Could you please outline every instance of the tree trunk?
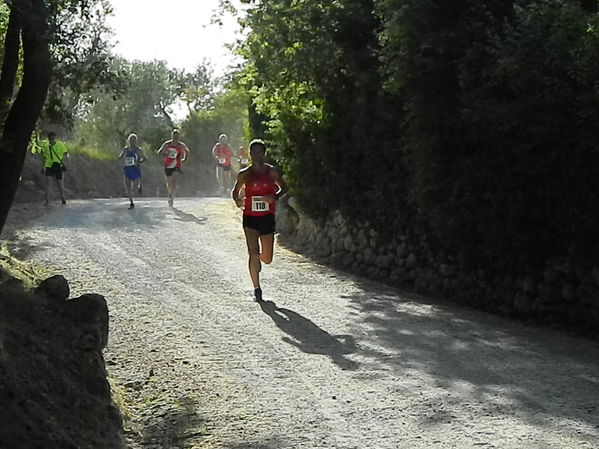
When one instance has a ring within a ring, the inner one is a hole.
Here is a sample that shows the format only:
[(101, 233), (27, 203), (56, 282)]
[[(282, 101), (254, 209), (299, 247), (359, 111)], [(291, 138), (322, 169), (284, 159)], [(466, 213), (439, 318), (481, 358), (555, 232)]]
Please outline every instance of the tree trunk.
[(20, 36), (21, 28), (21, 15), (20, 8), (14, 5), (11, 9), (4, 44), (4, 59), (2, 65), (2, 70), (0, 80), (0, 125), (3, 124), (7, 114), (13, 94), (19, 62)]
[(51, 78), (51, 57), (49, 47), (49, 41), (48, 12), (43, 0), (32, 0), (27, 2), (16, 2), (22, 7), (27, 7), (28, 14), (23, 17), (22, 30), (22, 35), (24, 66), (24, 73), (21, 87), (5, 121), (0, 144), (0, 233), (4, 225), (17, 188), (28, 145), (32, 134), (46, 98)]
[(160, 103), (159, 107), (165, 118), (170, 128), (173, 129), (177, 128), (174, 123), (170, 115), (166, 110), (165, 106), (161, 104)]

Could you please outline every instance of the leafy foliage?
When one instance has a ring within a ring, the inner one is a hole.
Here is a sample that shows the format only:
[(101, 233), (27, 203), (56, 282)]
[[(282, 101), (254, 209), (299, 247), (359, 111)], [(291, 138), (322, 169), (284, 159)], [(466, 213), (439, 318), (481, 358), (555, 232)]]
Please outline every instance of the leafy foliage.
[(568, 253), (597, 260), (590, 250), (599, 242), (599, 164), (595, 132), (599, 111), (599, 53), (597, 2), (556, 0), (537, 2), (501, 0), (438, 2), (418, 0), (244, 1), (247, 37), (238, 49), (247, 62), (240, 80), (251, 96), (250, 119), (253, 134), (266, 136), (304, 209), (321, 216), (337, 208), (354, 217), (364, 217), (384, 231), (393, 231), (394, 225), (418, 223), (418, 234), (461, 256), (464, 262), (510, 269), (538, 264), (551, 255)]

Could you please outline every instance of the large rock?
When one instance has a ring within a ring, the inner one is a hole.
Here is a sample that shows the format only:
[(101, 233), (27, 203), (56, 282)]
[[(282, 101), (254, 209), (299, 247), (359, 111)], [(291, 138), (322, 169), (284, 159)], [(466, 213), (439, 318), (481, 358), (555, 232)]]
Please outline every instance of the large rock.
[(74, 333), (74, 342), (79, 349), (86, 350), (102, 349), (106, 347), (108, 341), (109, 325), (109, 317), (107, 304), (105, 298), (98, 294), (86, 294), (76, 298), (72, 299), (66, 302), (65, 312), (72, 322)]
[(67, 280), (61, 275), (57, 275), (50, 277), (41, 282), (35, 291), (36, 294), (44, 296), (54, 302), (58, 302), (60, 303), (66, 300), (70, 294), (70, 288)]

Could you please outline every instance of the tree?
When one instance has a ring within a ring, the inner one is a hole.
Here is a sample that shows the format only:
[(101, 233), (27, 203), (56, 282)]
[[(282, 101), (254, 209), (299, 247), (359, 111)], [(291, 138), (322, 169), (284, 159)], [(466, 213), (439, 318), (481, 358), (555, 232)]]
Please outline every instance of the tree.
[[(43, 106), (51, 79), (52, 63), (50, 48), (52, 38), (49, 19), (53, 11), (43, 0), (14, 0), (11, 6), (9, 26), (5, 40), (4, 58), (0, 84), (4, 90), (2, 94), (6, 96), (16, 78), (15, 74), (18, 66), (18, 47), (15, 42), (19, 33), (21, 37), (23, 56), (23, 78), (17, 96), (8, 109), (3, 125), (2, 136), (0, 142), (0, 202), (0, 232), (4, 226), (8, 213), (14, 197), (29, 141)], [(2, 100), (5, 109), (9, 99), (5, 96)]]

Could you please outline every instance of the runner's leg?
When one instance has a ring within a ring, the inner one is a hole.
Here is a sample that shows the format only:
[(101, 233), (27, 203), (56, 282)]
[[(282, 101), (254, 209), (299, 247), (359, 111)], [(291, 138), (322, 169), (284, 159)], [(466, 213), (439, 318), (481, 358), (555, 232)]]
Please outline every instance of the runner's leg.
[(61, 198), (62, 204), (66, 204), (66, 202), (64, 194), (64, 190), (63, 179), (59, 179), (55, 177), (54, 177), (57, 188), (59, 192)]
[(259, 259), (260, 257), (260, 261), (266, 264), (270, 264), (273, 260), (274, 248), (274, 234), (268, 234), (264, 235), (260, 235), (259, 239), (260, 241), (260, 247), (261, 249)]
[(224, 172), (223, 167), (217, 165), (216, 170), (216, 175), (219, 188), (219, 194), (223, 193), (225, 188), (224, 183)]
[(261, 268), (260, 256), (259, 241), (259, 234), (256, 230), (244, 227), (244, 231), (248, 250), (249, 257), (248, 266), (251, 280), (255, 289), (260, 288), (259, 275)]
[(231, 169), (230, 169), (226, 171), (223, 171), (224, 183), (225, 188), (224, 186), (225, 192), (223, 193), (229, 194), (232, 188), (232, 180)]
[(49, 200), (50, 194), (49, 194), (51, 183), (52, 185), (52, 180), (53, 176), (46, 176), (46, 180), (45, 197), (45, 205), (47, 205), (49, 204)]
[(130, 205), (133, 205), (133, 200), (131, 184), (134, 183), (126, 176), (124, 176), (124, 181), (127, 195), (130, 202)]

